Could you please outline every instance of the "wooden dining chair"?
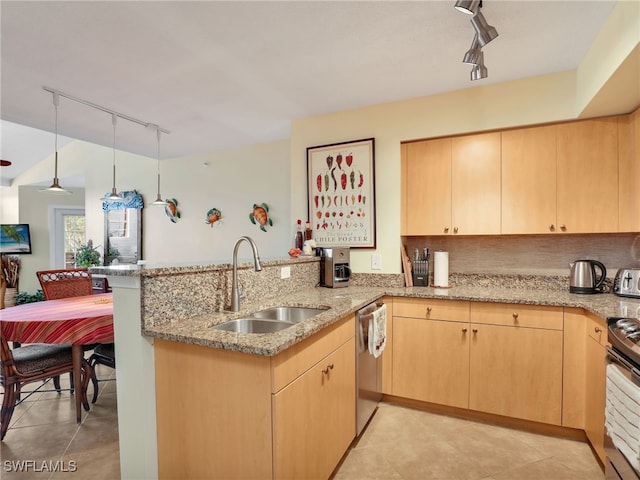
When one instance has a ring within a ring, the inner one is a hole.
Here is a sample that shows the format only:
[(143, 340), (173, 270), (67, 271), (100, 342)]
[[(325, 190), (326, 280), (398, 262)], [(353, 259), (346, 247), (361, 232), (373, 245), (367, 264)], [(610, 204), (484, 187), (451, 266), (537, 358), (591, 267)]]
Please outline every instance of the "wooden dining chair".
[[(4, 439), (22, 387), (29, 383), (45, 380), (59, 376), (64, 373), (69, 373), (73, 372), (72, 349), (70, 344), (44, 344), (40, 343), (24, 345), (14, 350), (10, 349), (6, 340), (0, 331), (0, 383), (4, 389), (2, 406), (0, 412), (0, 440)], [(85, 396), (92, 369), (87, 361), (83, 361), (82, 367), (83, 373), (82, 391)]]
[[(74, 269), (64, 269), (41, 271), (35, 272), (40, 283), (46, 299), (48, 300), (93, 294), (94, 287), (91, 275), (86, 268), (78, 268)], [(93, 367), (97, 364), (102, 364), (115, 369), (114, 343), (108, 344), (87, 345), (84, 350), (95, 350), (89, 358), (89, 363)], [(92, 368), (92, 376), (91, 380), (94, 388), (92, 403), (95, 403), (98, 395), (98, 379), (96, 373), (95, 368)]]
[(78, 268), (74, 269), (62, 269), (41, 271), (35, 272), (39, 281), (45, 297), (48, 300), (58, 299), (77, 296), (89, 295), (93, 294), (93, 288), (91, 275), (86, 268)]
[[(52, 300), (78, 296), (91, 295), (93, 291), (92, 277), (87, 268), (76, 268), (74, 269), (57, 269), (41, 271), (37, 271), (36, 274), (40, 284), (46, 300)], [(96, 345), (87, 345), (82, 347), (85, 351), (93, 349)], [(70, 374), (71, 390), (73, 394), (73, 373)], [(59, 381), (56, 377), (56, 382), (59, 386)]]

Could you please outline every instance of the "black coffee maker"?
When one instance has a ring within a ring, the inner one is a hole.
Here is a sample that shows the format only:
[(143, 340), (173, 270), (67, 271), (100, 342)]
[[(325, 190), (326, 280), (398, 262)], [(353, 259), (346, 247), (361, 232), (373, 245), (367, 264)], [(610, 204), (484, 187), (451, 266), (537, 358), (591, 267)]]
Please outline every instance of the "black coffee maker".
[(349, 285), (349, 281), (351, 274), (351, 270), (349, 265), (350, 259), (350, 253), (349, 248), (343, 247), (334, 247), (330, 248), (322, 248), (321, 252), (320, 271), (320, 282), (321, 286), (330, 287), (330, 288), (345, 287)]

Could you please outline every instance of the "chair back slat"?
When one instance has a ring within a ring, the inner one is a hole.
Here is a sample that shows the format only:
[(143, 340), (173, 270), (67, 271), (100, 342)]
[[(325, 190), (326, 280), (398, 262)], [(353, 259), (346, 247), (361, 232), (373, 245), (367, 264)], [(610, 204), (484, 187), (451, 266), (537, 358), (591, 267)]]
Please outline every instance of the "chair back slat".
[(89, 295), (93, 294), (93, 289), (91, 275), (86, 268), (78, 268), (76, 269), (65, 269), (41, 271), (36, 272), (39, 281), (46, 299), (49, 300), (79, 296)]

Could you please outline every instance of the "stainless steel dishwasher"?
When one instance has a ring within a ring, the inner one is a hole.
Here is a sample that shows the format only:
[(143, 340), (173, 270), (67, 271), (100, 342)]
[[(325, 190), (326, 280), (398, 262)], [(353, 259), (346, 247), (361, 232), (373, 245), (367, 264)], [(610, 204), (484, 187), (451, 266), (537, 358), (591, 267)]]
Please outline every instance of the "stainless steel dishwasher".
[(379, 301), (368, 305), (359, 310), (356, 315), (356, 337), (357, 341), (356, 354), (356, 374), (357, 396), (356, 410), (357, 420), (357, 435), (359, 436), (376, 409), (382, 396), (382, 378), (381, 357), (375, 358), (368, 350), (368, 338), (369, 324), (376, 310), (382, 307), (383, 303)]

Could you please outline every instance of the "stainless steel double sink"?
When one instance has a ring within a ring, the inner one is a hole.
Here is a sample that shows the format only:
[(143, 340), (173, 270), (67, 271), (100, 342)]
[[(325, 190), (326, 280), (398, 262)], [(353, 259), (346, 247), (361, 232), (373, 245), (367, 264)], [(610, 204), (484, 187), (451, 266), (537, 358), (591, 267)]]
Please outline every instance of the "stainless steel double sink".
[(324, 312), (328, 307), (315, 308), (311, 307), (287, 306), (278, 306), (261, 310), (253, 313), (246, 317), (235, 319), (210, 327), (212, 329), (228, 331), (239, 333), (273, 333), (290, 327), (302, 321)]

